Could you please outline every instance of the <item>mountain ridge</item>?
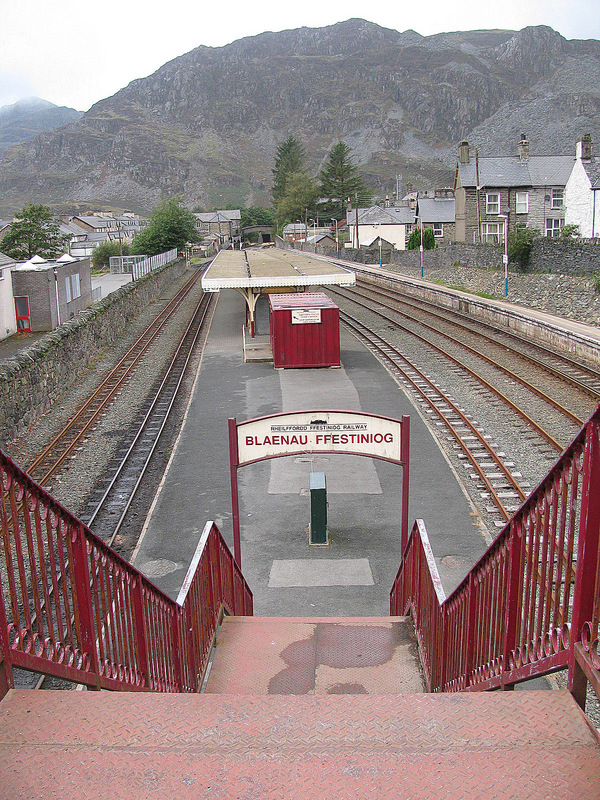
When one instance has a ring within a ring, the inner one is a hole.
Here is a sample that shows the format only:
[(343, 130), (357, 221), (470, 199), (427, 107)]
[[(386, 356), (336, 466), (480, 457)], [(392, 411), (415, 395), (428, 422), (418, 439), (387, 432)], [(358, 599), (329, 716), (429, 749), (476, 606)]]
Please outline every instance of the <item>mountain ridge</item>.
[(452, 32), (425, 37), (413, 31), (398, 32), (358, 18), (330, 26), (261, 33), (218, 48), (199, 46), (92, 106), (79, 120), (5, 152), (0, 159), (0, 198), (18, 208), (34, 191), (38, 202), (118, 205), (148, 212), (163, 196), (181, 194), (188, 205), (210, 206), (268, 204), (274, 154), (280, 141), (292, 132), (306, 146), (310, 172), (316, 174), (332, 144), (342, 139), (351, 147), (363, 174), (379, 193), (391, 195), (398, 174), (419, 187), (451, 184), (458, 141), (468, 139), (484, 155), (515, 153), (520, 133), (528, 133), (532, 153), (574, 153), (576, 137), (600, 129), (600, 41), (566, 39), (547, 25), (511, 30)]

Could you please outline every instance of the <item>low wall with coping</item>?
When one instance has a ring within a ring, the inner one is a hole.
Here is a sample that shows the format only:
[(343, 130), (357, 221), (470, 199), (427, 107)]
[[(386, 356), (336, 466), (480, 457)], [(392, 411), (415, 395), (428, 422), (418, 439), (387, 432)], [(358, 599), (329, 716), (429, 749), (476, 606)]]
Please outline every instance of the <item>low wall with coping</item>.
[(56, 402), (60, 395), (72, 385), (103, 348), (110, 346), (149, 303), (157, 297), (185, 272), (185, 260), (180, 260), (145, 276), (134, 283), (127, 284), (57, 328), (0, 365), (0, 447), (4, 447), (20, 435)]

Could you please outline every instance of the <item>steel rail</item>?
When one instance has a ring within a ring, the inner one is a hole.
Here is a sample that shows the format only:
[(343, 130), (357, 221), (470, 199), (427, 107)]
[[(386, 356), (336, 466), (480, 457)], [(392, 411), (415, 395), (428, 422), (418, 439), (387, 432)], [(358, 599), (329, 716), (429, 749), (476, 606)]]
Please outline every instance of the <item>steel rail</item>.
[(62, 429), (26, 469), (42, 486), (57, 472), (76, 446), (89, 431), (102, 413), (132, 374), (144, 354), (157, 338), (184, 301), (201, 276), (202, 270), (193, 275), (132, 345), (102, 382), (87, 399)]
[[(379, 300), (371, 300), (381, 306), (412, 321), (430, 331), (444, 338), (463, 349), (497, 369), (550, 405), (581, 428), (585, 421), (527, 380), (479, 350), (431, 325), (404, 311), (399, 311), (386, 303)], [(475, 377), (478, 375), (463, 364), (466, 369)], [(443, 316), (439, 314), (439, 319), (448, 322)], [(445, 350), (440, 351), (447, 355)], [(347, 292), (353, 293), (352, 289)]]
[[(515, 332), (482, 319), (475, 319), (470, 315), (452, 308), (444, 308), (443, 313), (437, 304), (422, 298), (411, 297), (410, 302), (403, 297), (398, 288), (389, 287), (396, 301), (401, 305), (419, 309), (432, 316), (462, 329), (470, 333), (484, 338), (491, 343), (498, 345), (498, 339), (481, 330), (490, 331), (518, 344), (527, 346), (544, 355), (561, 363), (567, 368), (579, 371), (592, 380), (600, 382), (600, 372), (588, 365), (565, 354), (557, 352), (542, 344), (528, 339)], [(565, 382), (592, 398), (597, 403), (600, 399), (600, 391), (562, 370), (514, 346), (509, 347), (502, 345), (512, 353)], [(391, 295), (378, 284), (372, 284), (363, 277), (356, 281), (369, 291), (386, 298)], [(365, 270), (361, 270), (365, 274), (394, 283), (394, 278)]]
[(483, 448), (503, 475), (509, 486), (518, 496), (521, 502), (526, 499), (527, 495), (504, 463), (477, 428), (460, 408), (414, 364), (398, 350), (363, 323), (346, 312), (340, 311), (340, 318), (347, 327), (373, 350), (387, 366), (400, 373), (402, 377), (439, 417), (451, 433), (489, 493), (504, 521), (510, 519), (511, 513), (507, 510), (491, 480), (481, 466), (469, 445), (448, 417), (399, 362), (406, 364), (419, 378), (442, 402), (448, 406), (467, 428), (470, 436), (474, 436), (479, 449)]
[[(182, 336), (161, 383), (151, 401), (148, 409), (127, 451), (120, 460), (115, 472), (104, 493), (86, 522), (93, 532), (111, 546), (118, 534), (145, 474), (178, 395), (184, 377), (195, 346), (202, 331), (209, 310), (213, 307), (214, 295), (204, 294), (197, 307), (193, 317)], [(117, 523), (109, 522), (120, 511)], [(105, 530), (108, 522), (111, 526), (110, 534)], [(133, 487), (127, 487), (134, 481)]]
[[(514, 402), (478, 373), (469, 367), (463, 362), (432, 342), (391, 317), (361, 302), (351, 295), (329, 287), (329, 291), (347, 298), (357, 305), (391, 323), (396, 327), (429, 346), (446, 359), (450, 361), (463, 370), (485, 387), (510, 408), (528, 424), (558, 452), (562, 452), (564, 445), (560, 443), (547, 431)], [(485, 361), (489, 359), (471, 348), (472, 352)], [(550, 405), (554, 405), (553, 400), (542, 394), (541, 399), (547, 400)], [(534, 388), (524, 383), (535, 394)], [(428, 325), (435, 333), (440, 332)], [(463, 346), (460, 342), (456, 341), (455, 343)], [(495, 366), (495, 362), (489, 361)]]

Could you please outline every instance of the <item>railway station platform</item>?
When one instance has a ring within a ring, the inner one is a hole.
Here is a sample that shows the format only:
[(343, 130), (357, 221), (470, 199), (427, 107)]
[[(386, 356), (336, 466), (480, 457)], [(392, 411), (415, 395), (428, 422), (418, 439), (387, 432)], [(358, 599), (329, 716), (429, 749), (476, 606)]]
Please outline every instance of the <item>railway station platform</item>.
[[(467, 497), (425, 423), (408, 398), (379, 362), (349, 333), (341, 332), (341, 368), (275, 370), (271, 362), (243, 362), (242, 340), (246, 303), (236, 292), (220, 292), (207, 343), (181, 433), (133, 558), (133, 564), (175, 599), (207, 519), (215, 521), (229, 545), (233, 545), (227, 419), (234, 416), (239, 421), (274, 413), (308, 409), (358, 410), (399, 419), (407, 413), (411, 418), (410, 491), (409, 520), (424, 518), (446, 592), (451, 591), (485, 550), (486, 542)], [(402, 467), (386, 462), (344, 455), (317, 455), (274, 459), (239, 469), (242, 569), (254, 594), (255, 614), (269, 616), (373, 616), (389, 614), (389, 592), (399, 563)], [(324, 472), (327, 480), (330, 547), (309, 546), (307, 530), (310, 517), (309, 479), (311, 470)], [(268, 332), (265, 305), (257, 307), (258, 330), (263, 335)]]

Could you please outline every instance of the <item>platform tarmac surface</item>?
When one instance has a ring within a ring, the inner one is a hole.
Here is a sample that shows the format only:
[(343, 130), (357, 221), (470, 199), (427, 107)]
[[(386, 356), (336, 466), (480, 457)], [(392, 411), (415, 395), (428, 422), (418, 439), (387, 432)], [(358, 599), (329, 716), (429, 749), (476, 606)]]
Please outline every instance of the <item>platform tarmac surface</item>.
[[(132, 560), (134, 564), (171, 597), (176, 598), (206, 521), (214, 520), (232, 549), (233, 541), (228, 448), (228, 417), (244, 420), (273, 413), (318, 409), (355, 410), (397, 418), (410, 414), (410, 480), (409, 529), (416, 517), (424, 519), (446, 593), (451, 592), (485, 550), (486, 543), (471, 506), (441, 450), (407, 395), (368, 350), (344, 329), (341, 333), (341, 368), (274, 370), (272, 363), (243, 363), (242, 338), (245, 307), (243, 298), (233, 291), (222, 291), (219, 297), (206, 347), (180, 435)], [(254, 614), (265, 616), (377, 616), (389, 614), (389, 592), (400, 562), (401, 467), (378, 460), (353, 456), (321, 454), (310, 456), (277, 458), (238, 469), (243, 573), (254, 595)], [(310, 517), (309, 477), (312, 470), (326, 473), (330, 546), (309, 546), (307, 529)]]

